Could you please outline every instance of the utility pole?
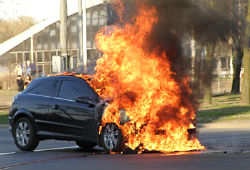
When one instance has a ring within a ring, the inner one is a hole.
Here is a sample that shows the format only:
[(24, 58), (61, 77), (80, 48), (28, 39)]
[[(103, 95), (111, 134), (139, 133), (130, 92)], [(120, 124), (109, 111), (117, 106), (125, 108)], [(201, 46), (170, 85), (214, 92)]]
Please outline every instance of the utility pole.
[(84, 0), (78, 0), (78, 9), (79, 21), (78, 19), (79, 25), (79, 52), (78, 67), (83, 68), (84, 73), (88, 72), (87, 71), (87, 45), (86, 47), (87, 41), (87, 33), (86, 16), (86, 1)]
[(33, 63), (34, 63), (34, 58), (33, 51), (34, 51), (33, 48), (34, 50), (33, 45), (33, 34), (30, 38), (30, 62)]
[(64, 71), (69, 69), (68, 57), (67, 40), (67, 0), (60, 0), (60, 43), (61, 55), (65, 60), (66, 69)]

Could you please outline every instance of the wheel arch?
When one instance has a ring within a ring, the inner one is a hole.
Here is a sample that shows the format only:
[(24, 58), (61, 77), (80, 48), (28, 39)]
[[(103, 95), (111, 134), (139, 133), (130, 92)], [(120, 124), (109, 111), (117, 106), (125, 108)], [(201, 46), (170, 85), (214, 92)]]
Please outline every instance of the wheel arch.
[(24, 117), (28, 118), (33, 124), (35, 122), (34, 119), (33, 115), (27, 110), (25, 109), (18, 109), (20, 110), (16, 111), (13, 117), (13, 126), (19, 118)]

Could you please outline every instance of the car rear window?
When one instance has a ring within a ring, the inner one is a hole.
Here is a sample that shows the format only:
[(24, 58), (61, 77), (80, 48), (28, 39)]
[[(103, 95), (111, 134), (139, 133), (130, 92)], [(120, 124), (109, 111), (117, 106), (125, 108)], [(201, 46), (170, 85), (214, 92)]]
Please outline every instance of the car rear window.
[(63, 81), (62, 81), (60, 89), (59, 96), (61, 98), (73, 100), (75, 101), (78, 97), (87, 97), (95, 101), (97, 96), (96, 95), (93, 91), (89, 86), (87, 83), (83, 82), (82, 83), (74, 81), (69, 80), (65, 80)]
[(41, 95), (46, 96), (54, 97), (56, 96), (58, 80), (53, 79), (51, 80), (41, 81), (37, 81), (37, 82), (33, 84), (31, 88), (27, 89), (26, 93), (33, 94)]

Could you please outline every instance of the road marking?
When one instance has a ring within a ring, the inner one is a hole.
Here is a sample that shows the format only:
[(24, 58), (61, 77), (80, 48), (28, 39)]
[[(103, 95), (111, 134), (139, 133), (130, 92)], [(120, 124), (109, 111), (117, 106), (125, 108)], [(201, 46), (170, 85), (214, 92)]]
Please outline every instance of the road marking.
[(60, 147), (54, 148), (40, 149), (34, 150), (34, 152), (40, 152), (45, 151), (58, 150), (69, 149), (80, 148), (77, 146), (72, 146), (68, 147)]
[(8, 153), (0, 153), (0, 156), (5, 155), (9, 155), (17, 153), (15, 152), (10, 152)]
[[(40, 149), (34, 150), (34, 152), (38, 152), (49, 151), (57, 150), (70, 149), (78, 148), (78, 146), (72, 146), (68, 147), (62, 147), (52, 148)], [(25, 152), (10, 152), (6, 153), (0, 153), (0, 156), (9, 155), (11, 155), (19, 153), (27, 153)]]

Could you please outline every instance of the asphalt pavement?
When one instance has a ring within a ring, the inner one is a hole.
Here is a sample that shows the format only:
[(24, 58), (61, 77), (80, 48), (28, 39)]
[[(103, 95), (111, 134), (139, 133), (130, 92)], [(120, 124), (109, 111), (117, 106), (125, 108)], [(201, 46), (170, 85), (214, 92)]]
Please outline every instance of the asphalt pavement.
[(134, 154), (128, 153), (111, 155), (102, 152), (102, 150), (98, 147), (86, 152), (82, 151), (76, 146), (74, 142), (66, 141), (61, 141), (51, 140), (41, 141), (37, 149), (33, 152), (24, 152), (17, 149), (9, 132), (7, 127), (0, 127), (0, 170), (5, 169), (18, 170), (23, 169), (27, 170), (32, 169), (40, 170), (44, 169), (48, 170), (53, 169), (64, 170), (68, 169), (95, 170), (117, 169), (122, 170), (137, 169), (150, 170), (155, 169), (159, 170), (163, 169), (176, 170), (190, 169), (191, 170), (239, 170), (250, 170), (250, 121), (222, 123), (218, 123), (201, 125), (199, 129), (199, 139), (203, 145), (207, 147), (207, 150), (201, 151), (167, 153), (152, 153)]

